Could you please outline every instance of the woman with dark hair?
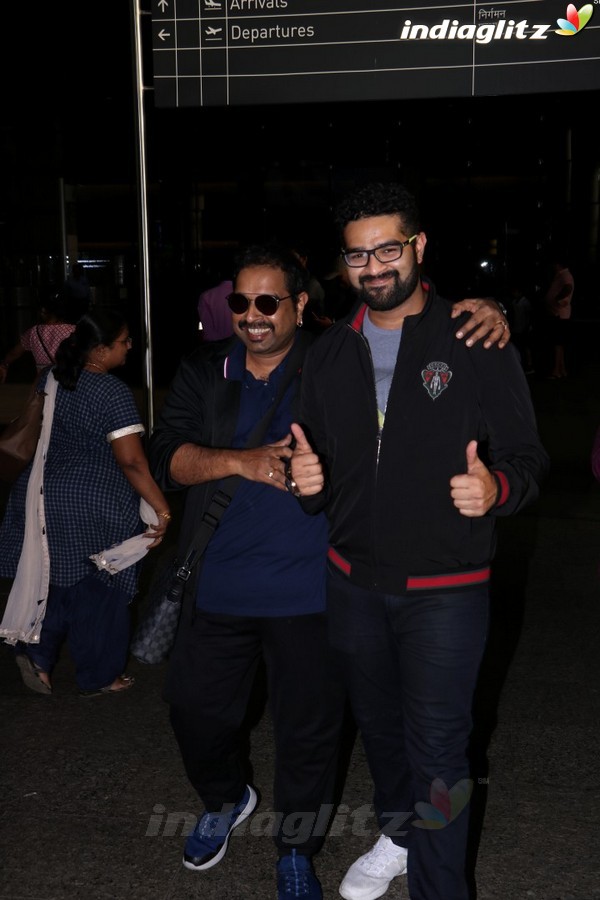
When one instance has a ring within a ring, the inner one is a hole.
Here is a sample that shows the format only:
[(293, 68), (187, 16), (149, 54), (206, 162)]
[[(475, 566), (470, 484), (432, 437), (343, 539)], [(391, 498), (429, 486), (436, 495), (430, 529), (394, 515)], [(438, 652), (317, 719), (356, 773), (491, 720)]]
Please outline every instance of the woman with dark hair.
[[(130, 635), (129, 604), (137, 589), (138, 561), (149, 548), (159, 545), (171, 517), (166, 499), (150, 473), (141, 438), (144, 431), (132, 391), (109, 371), (124, 364), (132, 341), (121, 311), (96, 309), (80, 318), (73, 334), (58, 347), (55, 367), (41, 378), (38, 389), (46, 391), (42, 432), (34, 460), (14, 485), (0, 530), (0, 575), (14, 580), (0, 629), (0, 637), (16, 646), (17, 662), (26, 686), (39, 693), (51, 694), (51, 676), (63, 640), (67, 637), (80, 693), (85, 696), (126, 690), (134, 680), (123, 673), (127, 658)], [(134, 537), (135, 552), (116, 563), (106, 550)], [(151, 527), (145, 532), (141, 518)]]
[(40, 308), (40, 322), (25, 330), (21, 335), (17, 344), (8, 351), (0, 365), (0, 385), (6, 381), (10, 365), (29, 352), (33, 356), (36, 368), (36, 378), (47, 367), (55, 363), (55, 354), (62, 341), (71, 334), (75, 326), (69, 322), (64, 296), (60, 291), (51, 295), (43, 302)]

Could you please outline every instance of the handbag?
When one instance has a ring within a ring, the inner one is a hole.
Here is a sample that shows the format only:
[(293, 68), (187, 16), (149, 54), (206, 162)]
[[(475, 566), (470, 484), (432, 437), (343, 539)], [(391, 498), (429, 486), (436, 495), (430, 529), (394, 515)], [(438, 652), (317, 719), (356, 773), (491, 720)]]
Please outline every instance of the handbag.
[[(130, 647), (130, 652), (138, 661), (147, 664), (157, 664), (165, 661), (173, 646), (181, 612), (184, 591), (194, 566), (201, 557), (241, 481), (241, 476), (233, 476), (222, 480), (201, 520), (198, 530), (189, 546), (182, 562), (174, 561), (151, 586), (148, 609), (136, 628)], [(299, 370), (302, 350), (297, 341), (292, 351), (272, 405), (250, 434), (245, 448), (260, 445), (267, 431), (270, 422), (282, 397), (291, 381)]]
[(20, 415), (7, 424), (0, 435), (0, 480), (10, 483), (15, 482), (34, 457), (41, 431), (44, 400), (45, 394), (36, 390), (37, 384), (37, 378)]
[(182, 606), (183, 594), (195, 563), (203, 553), (221, 517), (231, 500), (240, 479), (236, 476), (236, 483), (233, 489), (226, 493), (220, 489), (216, 491), (207, 510), (204, 514), (198, 531), (182, 563), (176, 560), (168, 567), (151, 587), (148, 608), (136, 629), (130, 647), (130, 652), (138, 661), (147, 664), (158, 664), (166, 660), (174, 643)]
[[(159, 664), (167, 658), (173, 644), (181, 611), (181, 601), (184, 585), (176, 576), (178, 566), (176, 558), (165, 567), (153, 581), (150, 586), (145, 613), (135, 631), (130, 648), (131, 654), (139, 661), (146, 664)], [(179, 590), (181, 584), (181, 595)]]

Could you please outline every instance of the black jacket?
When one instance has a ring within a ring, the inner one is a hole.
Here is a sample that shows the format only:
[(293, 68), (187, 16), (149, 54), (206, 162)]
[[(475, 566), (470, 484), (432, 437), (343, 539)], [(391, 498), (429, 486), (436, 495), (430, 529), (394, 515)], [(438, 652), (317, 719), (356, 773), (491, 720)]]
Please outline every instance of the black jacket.
[[(169, 390), (149, 444), (149, 462), (154, 477), (163, 490), (188, 490), (179, 542), (179, 553), (183, 554), (197, 529), (217, 485), (215, 481), (184, 487), (170, 476), (170, 464), (175, 451), (182, 445), (189, 442), (212, 448), (230, 448), (236, 429), (240, 401), (241, 381), (225, 379), (224, 368), (227, 357), (239, 340), (235, 337), (204, 345), (182, 360)], [(300, 332), (296, 338), (303, 356), (315, 338), (311, 334)], [(293, 405), (297, 411), (299, 405), (300, 371), (296, 380), (296, 398)]]
[[(301, 419), (326, 466), (326, 491), (303, 502), (309, 512), (325, 508), (330, 522), (330, 560), (354, 582), (364, 588), (397, 594), (420, 589), (446, 590), (486, 581), (494, 548), (495, 517), (516, 513), (538, 496), (538, 486), (548, 469), (549, 459), (540, 442), (527, 383), (514, 348), (484, 350), (481, 342), (469, 348), (454, 336), (460, 321), (450, 319), (450, 304), (437, 296), (433, 286), (428, 284), (428, 298), (422, 313), (405, 318), (400, 348), (389, 395), (384, 425), (379, 436), (373, 365), (369, 346), (360, 329), (366, 306), (327, 330), (309, 351), (303, 372)], [(498, 503), (482, 518), (463, 517), (453, 505), (448, 484), (452, 476), (466, 472), (466, 446), (473, 438), (479, 442), (479, 456), (493, 469), (498, 481)]]

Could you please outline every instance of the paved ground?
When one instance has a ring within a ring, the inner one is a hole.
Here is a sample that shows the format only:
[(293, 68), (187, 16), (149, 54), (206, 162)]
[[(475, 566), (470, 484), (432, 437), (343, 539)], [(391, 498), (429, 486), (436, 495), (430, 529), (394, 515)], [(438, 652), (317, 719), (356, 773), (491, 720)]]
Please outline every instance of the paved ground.
[[(472, 854), (475, 859), (479, 900), (600, 900), (600, 777), (598, 763), (600, 689), (600, 580), (600, 487), (591, 476), (588, 454), (600, 417), (599, 367), (595, 350), (581, 353), (570, 378), (560, 383), (531, 378), (540, 429), (554, 466), (537, 505), (519, 517), (501, 522), (493, 591), (494, 613), (489, 648), (481, 675), (476, 710)], [(245, 900), (274, 898), (274, 851), (264, 833), (272, 805), (270, 785), (273, 759), (269, 717), (259, 705), (251, 738), (256, 782), (263, 796), (259, 812), (232, 837), (229, 853), (219, 866), (204, 874), (189, 873), (180, 864), (183, 832), (195, 821), (199, 806), (185, 779), (160, 693), (165, 669), (130, 663), (137, 680), (134, 690), (119, 696), (82, 699), (77, 694), (67, 653), (62, 656), (55, 674), (55, 694), (49, 698), (30, 693), (22, 684), (9, 648), (0, 645), (1, 797), (0, 816), (1, 900)], [(337, 897), (337, 886), (348, 865), (374, 841), (370, 782), (359, 742), (352, 750), (337, 818), (316, 864), (327, 900)], [(397, 880), (385, 898), (409, 900), (404, 879)], [(5, 599), (10, 583), (0, 581), (0, 598)]]

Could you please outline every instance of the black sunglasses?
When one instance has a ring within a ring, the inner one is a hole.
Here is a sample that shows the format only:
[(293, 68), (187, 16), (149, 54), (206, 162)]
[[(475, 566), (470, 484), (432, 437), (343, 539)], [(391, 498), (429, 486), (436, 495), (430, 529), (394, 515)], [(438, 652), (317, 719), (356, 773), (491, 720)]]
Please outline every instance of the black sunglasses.
[(263, 315), (272, 316), (277, 312), (280, 302), (293, 296), (294, 295), (287, 295), (281, 298), (274, 295), (260, 293), (255, 295), (252, 301), (242, 293), (231, 293), (226, 298), (231, 311), (236, 314), (242, 314), (248, 311), (251, 302), (253, 302), (257, 311)]

